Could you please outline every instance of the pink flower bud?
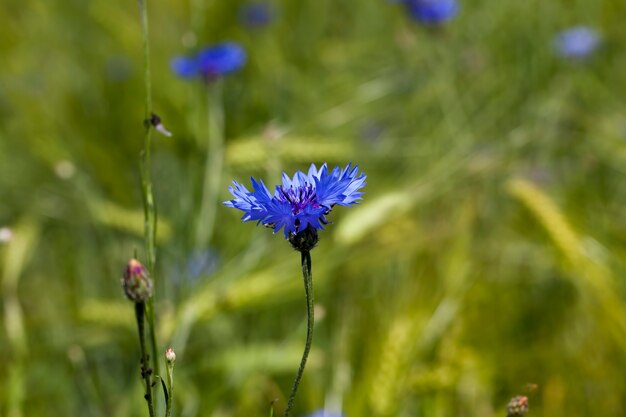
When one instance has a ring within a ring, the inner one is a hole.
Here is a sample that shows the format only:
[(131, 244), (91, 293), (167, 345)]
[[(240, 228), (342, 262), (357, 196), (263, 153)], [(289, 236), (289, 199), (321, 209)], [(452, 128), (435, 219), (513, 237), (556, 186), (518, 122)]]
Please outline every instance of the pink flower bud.
[(176, 359), (176, 355), (175, 351), (171, 348), (168, 348), (166, 351), (165, 356), (168, 363), (168, 364), (172, 364), (174, 363)]
[(145, 266), (135, 259), (129, 260), (122, 279), (122, 286), (127, 297), (127, 298), (136, 303), (144, 302), (152, 296), (153, 289), (153, 285)]

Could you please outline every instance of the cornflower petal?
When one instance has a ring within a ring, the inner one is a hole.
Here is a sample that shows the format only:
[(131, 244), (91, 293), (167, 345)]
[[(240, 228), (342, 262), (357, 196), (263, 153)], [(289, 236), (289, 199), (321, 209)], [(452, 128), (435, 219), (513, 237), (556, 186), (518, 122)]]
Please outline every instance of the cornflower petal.
[(336, 204), (347, 206), (356, 203), (361, 197), (363, 193), (359, 191), (365, 184), (365, 175), (358, 172), (358, 166), (349, 165), (343, 169), (336, 167), (329, 173), (327, 164), (323, 164), (318, 170), (315, 164), (310, 165), (307, 175), (298, 170), (291, 178), (283, 172), (281, 185), (276, 186), (273, 196), (261, 180), (251, 179), (253, 192), (235, 181), (229, 190), (235, 199), (223, 203), (227, 206), (244, 211), (243, 221), (254, 221), (272, 228), (275, 234), (282, 229), (286, 239), (305, 230), (323, 230), (328, 223), (326, 216)]
[(323, 164), (319, 171), (316, 166), (313, 162), (309, 168), (309, 169), (307, 177), (309, 182), (314, 182), (314, 178), (319, 177), (321, 171), (325, 166), (326, 168), (326, 164)]
[(358, 175), (358, 165), (352, 168), (350, 163), (346, 168), (341, 171), (337, 166), (329, 175), (324, 168), (319, 178), (316, 182), (317, 193), (319, 202), (325, 206), (330, 207), (336, 204), (346, 206), (357, 202), (361, 197), (362, 193), (357, 191), (365, 185), (365, 174)]

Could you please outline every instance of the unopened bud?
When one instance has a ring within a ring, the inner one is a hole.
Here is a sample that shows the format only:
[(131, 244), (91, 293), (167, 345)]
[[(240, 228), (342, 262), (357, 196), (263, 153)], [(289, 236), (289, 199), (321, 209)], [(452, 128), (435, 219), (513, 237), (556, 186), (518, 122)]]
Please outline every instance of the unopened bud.
[(122, 286), (127, 297), (127, 298), (136, 303), (144, 302), (152, 296), (153, 289), (153, 285), (145, 266), (135, 259), (131, 259), (128, 263), (122, 279)]
[(166, 361), (167, 359), (168, 364), (173, 364), (176, 360), (176, 355), (175, 351), (171, 348), (168, 348), (165, 353)]
[(517, 396), (512, 398), (509, 402), (507, 406), (507, 417), (521, 417), (525, 415), (528, 411), (528, 397), (524, 396)]

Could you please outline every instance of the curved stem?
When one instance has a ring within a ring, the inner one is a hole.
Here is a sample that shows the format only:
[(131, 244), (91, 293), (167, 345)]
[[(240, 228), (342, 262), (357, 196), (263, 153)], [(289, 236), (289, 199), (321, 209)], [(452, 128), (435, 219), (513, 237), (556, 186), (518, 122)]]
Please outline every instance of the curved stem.
[(138, 329), (141, 357), (141, 374), (142, 378), (145, 382), (145, 398), (147, 402), (150, 417), (155, 417), (154, 409), (152, 397), (151, 375), (152, 371), (149, 367), (148, 357), (146, 350), (144, 322), (145, 310), (145, 302), (140, 302), (135, 304), (135, 313)]
[(305, 347), (297, 374), (295, 378), (285, 411), (283, 416), (288, 417), (293, 406), (299, 385), (301, 379), (304, 371), (312, 343), (314, 324), (314, 300), (313, 285), (311, 269), (311, 261), (310, 252), (304, 250), (301, 254), (302, 269), (304, 282), (307, 308), (307, 334)]

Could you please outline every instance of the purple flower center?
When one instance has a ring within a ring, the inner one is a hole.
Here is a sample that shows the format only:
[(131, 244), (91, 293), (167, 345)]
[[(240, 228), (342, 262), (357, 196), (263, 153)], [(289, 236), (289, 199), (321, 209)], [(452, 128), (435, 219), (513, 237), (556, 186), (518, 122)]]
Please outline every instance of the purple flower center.
[(320, 206), (316, 199), (317, 197), (315, 187), (309, 183), (305, 183), (304, 185), (296, 188), (292, 187), (286, 188), (283, 186), (278, 187), (280, 192), (279, 197), (281, 197), (291, 205), (293, 214), (295, 215), (301, 212), (308, 206), (315, 208), (319, 208)]
[(139, 265), (132, 267), (131, 273), (135, 275), (140, 275), (144, 273), (144, 267)]

